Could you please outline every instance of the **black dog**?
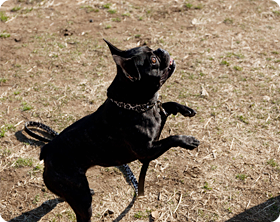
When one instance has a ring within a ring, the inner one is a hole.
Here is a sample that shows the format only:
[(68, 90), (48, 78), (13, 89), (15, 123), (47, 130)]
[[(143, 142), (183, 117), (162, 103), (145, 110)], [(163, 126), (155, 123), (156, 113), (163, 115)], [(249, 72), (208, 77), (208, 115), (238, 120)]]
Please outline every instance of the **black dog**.
[(45, 166), (43, 176), (47, 188), (67, 201), (73, 209), (79, 222), (89, 222), (92, 214), (91, 204), (92, 200), (91, 193), (86, 176), (86, 170), (95, 165), (107, 167), (121, 165), (138, 159), (143, 163), (139, 181), (139, 195), (144, 195), (144, 183), (146, 171), (150, 161), (157, 158), (172, 147), (181, 147), (187, 149), (194, 149), (199, 145), (199, 141), (192, 136), (180, 135), (170, 136), (159, 141), (159, 138), (167, 118), (171, 114), (181, 113), (182, 115), (191, 117), (197, 114), (194, 110), (174, 102), (161, 103), (158, 99), (158, 91), (163, 84), (175, 72), (175, 63), (166, 50), (158, 49), (154, 51), (147, 46), (139, 47), (124, 51), (118, 49), (105, 40), (109, 47), (117, 67), (117, 74), (107, 91), (107, 99), (96, 112), (81, 119), (64, 130), (41, 150), (40, 159), (44, 159)]

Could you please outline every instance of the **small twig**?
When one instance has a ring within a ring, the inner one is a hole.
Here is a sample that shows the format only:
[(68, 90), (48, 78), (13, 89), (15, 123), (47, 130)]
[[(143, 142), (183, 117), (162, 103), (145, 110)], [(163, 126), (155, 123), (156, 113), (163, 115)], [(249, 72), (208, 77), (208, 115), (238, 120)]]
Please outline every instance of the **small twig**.
[(210, 158), (211, 154), (212, 153), (209, 154), (206, 156), (202, 158), (202, 160), (208, 158)]
[(216, 156), (215, 151), (217, 150), (212, 150), (213, 158), (216, 159)]
[(168, 162), (164, 167), (160, 167), (161, 172), (162, 172), (169, 166)]
[(168, 203), (176, 194), (175, 190), (174, 193), (166, 202)]
[(15, 127), (19, 125), (23, 122), (25, 121), (23, 120), (14, 125)]
[(230, 146), (230, 150), (231, 150), (233, 146), (234, 138), (233, 138)]
[(207, 211), (211, 213), (213, 213), (219, 215), (219, 213), (215, 211), (208, 210), (203, 208), (199, 208), (200, 210)]
[(170, 215), (168, 214), (165, 220), (163, 221), (166, 222)]
[(195, 209), (198, 205), (197, 203), (191, 210)]
[(253, 188), (259, 179), (260, 179), (261, 175), (256, 179), (256, 180), (251, 188)]
[(158, 220), (160, 221), (164, 216), (167, 212), (167, 211), (163, 213), (162, 213)]
[(182, 194), (181, 192), (179, 202), (176, 208), (173, 213), (175, 213), (177, 210), (181, 202), (182, 198)]
[(250, 204), (251, 200), (252, 199), (250, 199), (245, 209), (246, 210), (247, 210)]
[(204, 129), (206, 129), (207, 125), (208, 125), (212, 118), (213, 117), (209, 118), (205, 125), (204, 124)]
[(233, 137), (238, 140), (242, 143), (246, 145), (248, 145), (248, 142), (246, 142), (236, 137)]
[(265, 122), (266, 122), (270, 119), (270, 115), (268, 115), (268, 116)]
[(12, 22), (11, 21), (15, 19), (16, 19), (18, 15), (17, 15), (13, 17), (4, 23)]

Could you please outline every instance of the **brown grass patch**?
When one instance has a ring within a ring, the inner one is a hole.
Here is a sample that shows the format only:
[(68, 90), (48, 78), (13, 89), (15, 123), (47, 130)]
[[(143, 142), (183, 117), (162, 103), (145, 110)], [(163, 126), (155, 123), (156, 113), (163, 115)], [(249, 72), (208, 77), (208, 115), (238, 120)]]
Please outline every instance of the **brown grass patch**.
[[(280, 18), (278, 5), (272, 1), (249, 0), (225, 1), (144, 1), (132, 0), (119, 2), (114, 0), (108, 2), (94, 1), (22, 1), (8, 0), (0, 10), (4, 16), (0, 24), (0, 116), (0, 210), (2, 218), (9, 220), (35, 209), (31, 214), (25, 214), (27, 221), (76, 221), (73, 212), (67, 203), (55, 203), (56, 207), (45, 216), (42, 203), (56, 197), (44, 187), (42, 179), (42, 164), (38, 159), (41, 144), (21, 132), (25, 120), (41, 121), (59, 131), (80, 118), (96, 110), (106, 98), (106, 90), (115, 75), (115, 66), (108, 49), (102, 38), (107, 39), (123, 49), (145, 44), (155, 49), (161, 47), (169, 51), (178, 65), (176, 72), (161, 90), (162, 101), (176, 101), (194, 108), (199, 112), (193, 119), (186, 119), (179, 115), (169, 118), (162, 137), (172, 134), (189, 134), (197, 137), (203, 142), (199, 148), (191, 152), (178, 148), (173, 148), (152, 163), (147, 173), (146, 196), (136, 200), (130, 210), (124, 215), (123, 221), (148, 221), (151, 213), (161, 221), (273, 221), (279, 216), (279, 185), (280, 105), (279, 92), (280, 84), (279, 63), (280, 57), (279, 32)], [(93, 221), (110, 221), (119, 217), (133, 199), (133, 189), (128, 185), (120, 172), (114, 168), (95, 167), (88, 172), (89, 185), (97, 192), (93, 197)], [(139, 174), (141, 164), (137, 161), (130, 164), (135, 174)], [(31, 165), (24, 162), (32, 159)], [(15, 167), (21, 162), (21, 167)]]

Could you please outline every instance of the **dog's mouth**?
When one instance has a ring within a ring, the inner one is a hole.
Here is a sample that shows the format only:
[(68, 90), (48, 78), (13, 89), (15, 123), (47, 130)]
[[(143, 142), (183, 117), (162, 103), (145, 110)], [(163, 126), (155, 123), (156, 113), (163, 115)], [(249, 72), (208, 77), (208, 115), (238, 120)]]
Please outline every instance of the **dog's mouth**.
[(173, 74), (176, 68), (176, 64), (174, 60), (172, 60), (174, 59), (170, 57), (170, 60), (169, 65), (166, 69), (161, 77), (160, 84), (161, 85), (163, 85), (166, 80)]
[(168, 69), (168, 71), (170, 74), (171, 76), (175, 70), (175, 65), (176, 67), (175, 60), (174, 62), (173, 58), (170, 57), (170, 61)]
[(168, 78), (174, 73), (176, 66), (176, 64), (174, 60), (172, 60), (174, 59), (170, 57), (170, 60), (169, 65), (166, 71), (167, 73), (167, 78)]

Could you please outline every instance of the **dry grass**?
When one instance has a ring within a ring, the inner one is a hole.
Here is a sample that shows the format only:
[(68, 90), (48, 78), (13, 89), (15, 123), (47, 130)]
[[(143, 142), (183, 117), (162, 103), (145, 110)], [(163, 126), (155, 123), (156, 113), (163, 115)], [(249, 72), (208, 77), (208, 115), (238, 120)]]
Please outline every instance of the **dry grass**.
[[(73, 212), (66, 203), (60, 203), (46, 215), (40, 216), (44, 209), (41, 204), (56, 197), (44, 187), (41, 174), (43, 165), (38, 159), (41, 144), (21, 132), (25, 120), (41, 121), (59, 131), (85, 115), (94, 111), (106, 98), (106, 90), (115, 75), (115, 66), (103, 38), (107, 39), (123, 49), (137, 46), (146, 43), (152, 48), (162, 47), (171, 53), (177, 64), (177, 71), (161, 90), (162, 101), (175, 101), (189, 106), (199, 111), (195, 118), (187, 119), (179, 115), (170, 117), (166, 125), (162, 138), (172, 134), (185, 134), (194, 135), (202, 141), (201, 147), (193, 151), (186, 151), (179, 148), (173, 148), (161, 157), (151, 163), (148, 171), (145, 198), (133, 200), (133, 189), (126, 182), (118, 169), (95, 167), (88, 172), (89, 183), (96, 193), (93, 197), (93, 221), (110, 221), (123, 216), (122, 221), (148, 221), (151, 214), (161, 221), (274, 221), (279, 214), (280, 132), (279, 128), (280, 112), (280, 48), (279, 44), (280, 8), (272, 1), (248, 0), (234, 2), (226, 0), (185, 1), (167, 2), (162, 0), (154, 1), (73, 1), (67, 5), (64, 1), (46, 1), (7, 1), (1, 9), (9, 20), (0, 22), (0, 33), (8, 33), (7, 37), (0, 37), (0, 58), (0, 211), (4, 219), (9, 220), (34, 209), (38, 209), (25, 217), (25, 221), (76, 221)], [(138, 176), (141, 164), (136, 161), (129, 165)], [(127, 206), (129, 211), (122, 215)], [(11, 10), (17, 6), (21, 9)]]

